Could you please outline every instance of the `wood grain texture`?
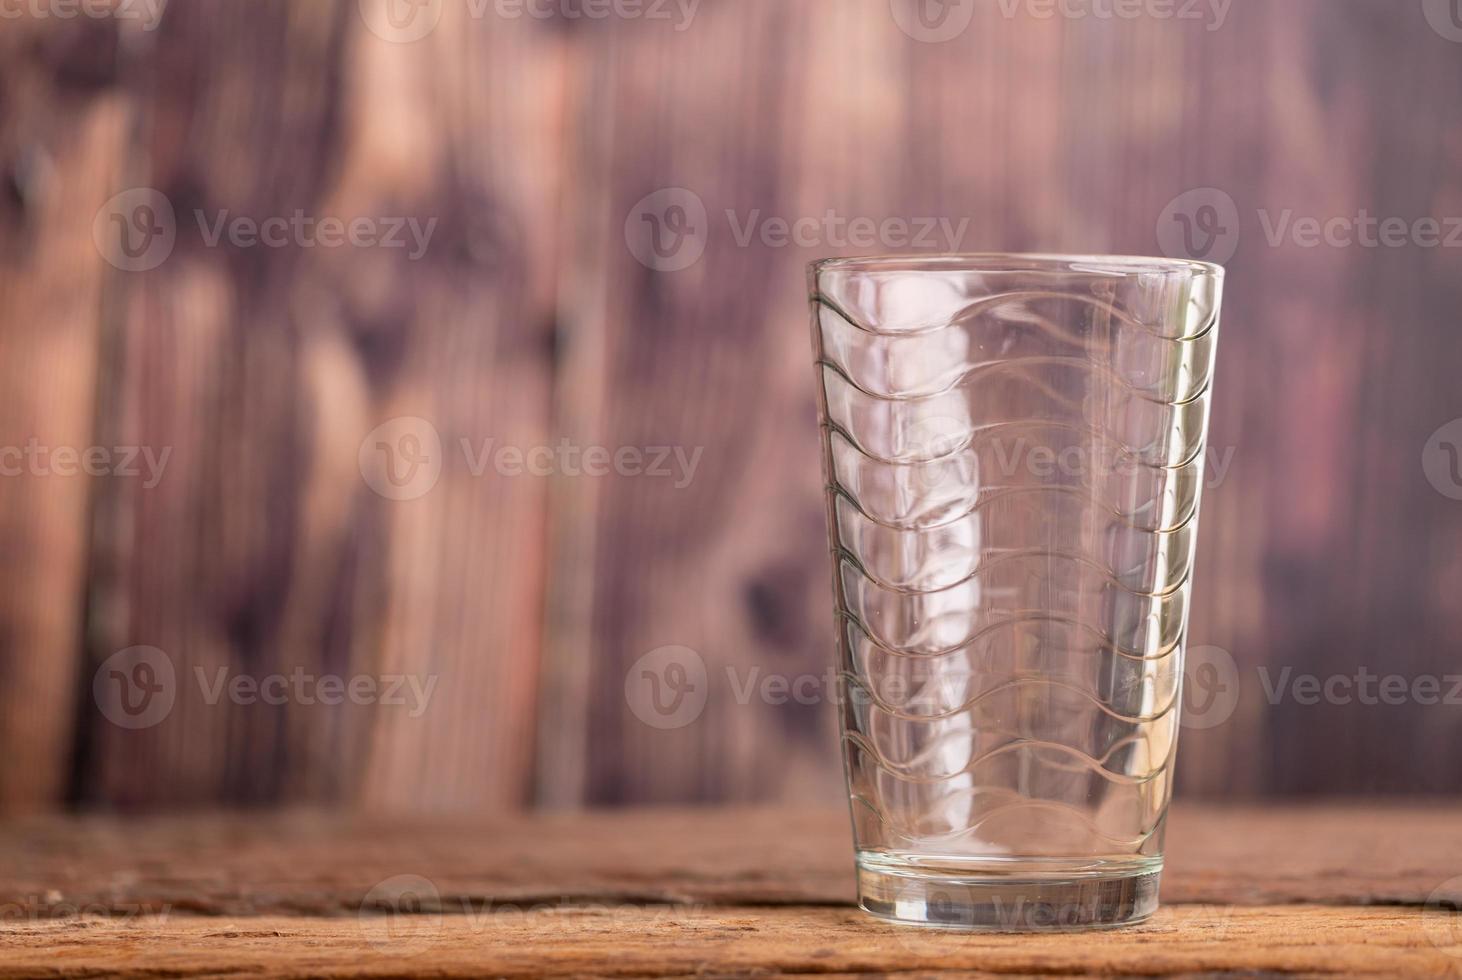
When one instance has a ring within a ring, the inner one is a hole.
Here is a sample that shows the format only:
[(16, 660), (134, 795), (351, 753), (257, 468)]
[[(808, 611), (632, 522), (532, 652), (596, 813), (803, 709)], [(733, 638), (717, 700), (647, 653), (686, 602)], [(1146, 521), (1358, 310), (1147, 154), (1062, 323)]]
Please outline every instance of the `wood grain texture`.
[[(122, 915), (148, 910), (215, 915), (349, 914), (387, 882), (416, 881), (422, 902), (441, 909), (547, 902), (648, 903), (666, 905), (846, 905), (853, 901), (852, 847), (845, 812), (829, 810), (721, 809), (641, 810), (532, 818), (417, 820), (295, 814), (116, 820), (99, 818), (13, 823), (0, 831), (0, 906), (24, 917), (44, 917), (79, 908)], [(1162, 900), (1179, 904), (1268, 905), (1293, 903), (1422, 905), (1430, 899), (1462, 902), (1462, 827), (1458, 806), (1357, 805), (1228, 807), (1178, 805), (1171, 818)]]
[(78, 655), (83, 636), (91, 499), (99, 483), (121, 477), (86, 475), (77, 460), (96, 443), (93, 430), (103, 340), (100, 319), (106, 266), (90, 235), (93, 217), (125, 161), (126, 104), (114, 85), (119, 34), (115, 23), (84, 21), (50, 25), (6, 20), (0, 39), (0, 314), (0, 549), (7, 572), (0, 593), (0, 740), (9, 761), (0, 765), (0, 808), (7, 811), (58, 808), (67, 794), (76, 718)]
[(884, 973), (1167, 975), (1250, 973), (1361, 976), (1462, 976), (1462, 876), (1436, 880), (1462, 869), (1460, 806), (1339, 803), (1326, 806), (1250, 807), (1181, 806), (1173, 813), (1162, 909), (1141, 926), (1100, 933), (962, 934), (889, 925), (851, 909), (852, 879), (845, 814), (826, 810), (766, 809), (635, 810), (513, 819), (430, 821), (324, 814), (11, 821), (0, 828), (0, 977), (160, 976), (699, 976), (864, 975)]
[[(582, 62), (568, 177), (576, 190), (570, 235), (582, 243), (563, 314), (570, 347), (585, 343), (573, 369), (595, 382), (565, 389), (565, 419), (585, 426), (569, 435), (605, 447), (674, 446), (699, 465), (678, 477), (618, 476), (578, 481), (564, 491), (570, 513), (592, 515), (582, 553), (553, 571), (577, 583), (581, 614), (559, 627), (551, 655), (563, 696), (543, 707), (547, 718), (571, 720), (566, 733), (580, 740), (557, 755), (580, 755), (584, 765), (540, 770), (542, 799), (558, 803), (831, 798), (837, 779), (830, 711), (780, 709), (754, 696), (743, 704), (732, 691), (772, 675), (819, 677), (827, 668), (831, 627), (825, 533), (818, 489), (813, 401), (799, 256), (760, 248), (736, 247), (722, 212), (754, 205), (765, 214), (789, 214), (801, 160), (795, 130), (817, 92), (794, 53), (803, 43), (835, 46), (846, 39), (847, 18), (831, 17), (821, 35), (809, 30), (817, 5), (705, 4), (683, 32), (666, 22), (618, 21), (580, 32), (576, 53)], [(668, 645), (688, 648), (706, 671), (707, 707), (696, 723), (667, 731), (644, 724), (627, 704), (626, 680), (638, 657)], [(712, 227), (698, 229), (706, 252), (688, 268), (662, 273), (640, 262), (627, 247), (626, 226), (645, 197), (671, 189), (704, 207)]]
[[(177, 703), (155, 727), (126, 731), (94, 713), (80, 768), (83, 800), (114, 805), (312, 801), (429, 809), (519, 805), (528, 795), (543, 586), (546, 480), (502, 477), (479, 463), (484, 446), (544, 444), (550, 392), (559, 68), (553, 34), (534, 22), (509, 31), (451, 10), (426, 38), (399, 44), (370, 30), (357, 2), (235, 4), (209, 1), (170, 11), (152, 46), (126, 63), (127, 83), (144, 117), (134, 149), (138, 182), (166, 194), (177, 214), (177, 247), (157, 269), (124, 274), (123, 368), (106, 413), (121, 440), (172, 449), (169, 472), (156, 489), (111, 493), (103, 503), (90, 670), (116, 650), (145, 643), (172, 661)], [(318, 703), (292, 693), (282, 705), (207, 694), (217, 679), (291, 677), (410, 678), (431, 698), (408, 705)], [(408, 248), (317, 246), (291, 236), (281, 248), (207, 238), (219, 220), (296, 216), (373, 223), (379, 236), (410, 218), (430, 239), (396, 235)], [(382, 453), (404, 452), (416, 437), (432, 460), (399, 500), (365, 474)]]
[(87, 919), (15, 924), (0, 931), (0, 977), (182, 977), (227, 975), (258, 977), (554, 977), (735, 977), (912, 975), (927, 976), (1071, 975), (1126, 976), (1218, 975), (1462, 976), (1462, 942), (1439, 943), (1453, 923), (1425, 919), (1421, 910), (1304, 907), (1237, 909), (1193, 906), (1161, 909), (1147, 924), (1113, 932), (1016, 936), (929, 933), (877, 922), (849, 909), (550, 909), (465, 915), (332, 919), (267, 917), (255, 919)]

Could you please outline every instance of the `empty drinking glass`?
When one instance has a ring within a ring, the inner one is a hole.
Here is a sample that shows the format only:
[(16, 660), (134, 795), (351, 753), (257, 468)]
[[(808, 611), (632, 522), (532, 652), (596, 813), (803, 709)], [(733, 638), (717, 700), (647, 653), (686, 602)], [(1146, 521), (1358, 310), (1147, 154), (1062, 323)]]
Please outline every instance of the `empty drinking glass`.
[(1223, 271), (1217, 266), (1191, 261), (1120, 257), (977, 255), (838, 259), (813, 264), (810, 281), (837, 621), (843, 750), (855, 841), (860, 906), (895, 920), (960, 928), (1097, 927), (1138, 921), (1155, 911), (1178, 725), (1183, 653)]

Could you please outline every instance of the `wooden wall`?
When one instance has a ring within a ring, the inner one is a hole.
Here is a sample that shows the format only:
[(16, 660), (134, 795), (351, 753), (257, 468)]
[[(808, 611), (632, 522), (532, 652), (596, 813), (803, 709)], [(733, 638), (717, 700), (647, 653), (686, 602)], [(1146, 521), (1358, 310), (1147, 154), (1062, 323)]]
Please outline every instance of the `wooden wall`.
[[(170, 454), (161, 480), (30, 472), (0, 478), (5, 586), (0, 592), (0, 807), (313, 803), (431, 809), (680, 801), (835, 799), (840, 779), (830, 706), (743, 696), (770, 675), (821, 678), (830, 660), (831, 626), (802, 273), (811, 258), (886, 249), (737, 241), (739, 228), (767, 218), (968, 218), (959, 249), (1157, 253), (1159, 216), (1184, 191), (1220, 188), (1238, 209), (1211, 441), (1227, 468), (1205, 501), (1191, 643), (1225, 651), (1235, 684), (1231, 717), (1184, 733), (1179, 788), (1198, 795), (1462, 791), (1462, 704), (1270, 704), (1263, 684), (1293, 674), (1462, 674), (1462, 504), (1435, 486), (1436, 430), (1462, 413), (1462, 249), (1271, 245), (1265, 233), (1281, 216), (1462, 216), (1462, 49), (1432, 8), (1374, 0), (1237, 1), (1179, 19), (1042, 16), (1043, 3), (976, 0), (954, 38), (924, 42), (904, 0), (708, 0), (632, 17), (518, 16), (477, 0), (428, 0), (424, 37), (386, 0), (173, 0), (155, 27), (124, 16), (0, 20), (0, 446), (143, 447)], [(436, 223), (426, 250), (210, 245), (196, 217), (411, 217)], [(207, 702), (196, 679), (295, 673), (434, 678), (428, 707)], [(496, 447), (678, 447), (697, 467), (671, 476), (473, 473), (487, 439)], [(174, 672), (172, 709), (145, 727), (118, 726), (93, 688), (98, 670), (135, 645), (160, 649)], [(128, 188), (154, 188), (173, 209), (177, 241), (156, 267), (131, 272), (104, 240), (110, 199)], [(681, 728), (644, 724), (625, 677), (643, 657), (704, 668), (704, 710)], [(637, 217), (665, 202), (705, 207), (704, 253), (685, 269), (635, 258)], [(437, 437), (440, 476), (396, 495), (371, 468), (377, 443)]]

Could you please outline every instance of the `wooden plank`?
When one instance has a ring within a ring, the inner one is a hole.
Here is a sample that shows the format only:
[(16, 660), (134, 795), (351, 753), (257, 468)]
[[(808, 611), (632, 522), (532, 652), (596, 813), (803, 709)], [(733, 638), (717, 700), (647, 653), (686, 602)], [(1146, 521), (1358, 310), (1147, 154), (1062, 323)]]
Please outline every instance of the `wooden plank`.
[[(586, 202), (572, 213), (574, 235), (584, 241), (573, 288), (565, 293), (564, 319), (571, 347), (582, 334), (596, 363), (575, 365), (594, 384), (566, 389), (566, 418), (582, 421), (584, 442), (611, 447), (674, 446), (699, 466), (676, 477), (618, 476), (576, 482), (565, 505), (592, 522), (588, 561), (555, 566), (556, 577), (572, 576), (582, 612), (555, 632), (562, 697), (545, 708), (552, 718), (587, 719), (587, 732), (572, 724), (585, 765), (539, 772), (542, 799), (584, 803), (836, 798), (840, 779), (826, 679), (831, 662), (830, 585), (805, 307), (804, 250), (764, 247), (755, 236), (767, 218), (887, 208), (900, 153), (890, 140), (872, 141), (853, 153), (837, 122), (859, 106), (869, 120), (896, 121), (899, 107), (879, 87), (898, 71), (887, 5), (757, 2), (703, 6), (683, 32), (664, 22), (618, 20), (584, 34), (576, 119), (581, 120), (569, 180)], [(625, 236), (681, 206), (706, 225), (666, 264), (635, 255)], [(657, 672), (686, 670), (703, 710), (667, 726), (644, 716)], [(773, 705), (758, 692), (769, 679), (774, 685), (800, 680), (801, 699)], [(732, 230), (754, 224), (752, 245), (741, 248)], [(675, 650), (644, 666), (639, 659), (667, 647)]]
[(7, 747), (0, 769), (0, 811), (56, 808), (66, 798), (70, 776), (87, 573), (91, 497), (99, 484), (128, 480), (113, 470), (114, 447), (109, 443), (102, 474), (89, 476), (80, 466), (87, 449), (101, 446), (94, 436), (95, 397), (102, 343), (103, 259), (92, 239), (93, 219), (122, 167), (129, 111), (126, 98), (114, 84), (119, 32), (116, 21), (7, 18), (0, 34), (0, 311), (0, 463), (0, 532), (6, 572), (0, 594), (0, 743)]
[[(158, 267), (123, 275), (123, 362), (105, 417), (119, 438), (172, 450), (167, 477), (155, 490), (111, 493), (102, 503), (91, 670), (122, 649), (145, 643), (168, 659), (175, 698), (169, 713), (132, 731), (95, 712), (80, 767), (85, 802), (134, 807), (189, 803), (328, 801), (398, 808), (514, 806), (528, 797), (541, 613), (547, 479), (504, 476), (482, 461), (483, 446), (530, 448), (547, 442), (555, 265), (559, 41), (541, 22), (475, 18), (455, 4), (426, 35), (409, 41), (369, 19), (381, 11), (353, 0), (311, 4), (204, 2), (170, 8), (154, 40), (125, 65), (127, 86), (143, 106), (134, 180), (165, 194), (177, 216), (177, 245)], [(318, 235), (289, 231), (281, 248), (208, 238), (218, 221), (302, 215), (316, 223)], [(289, 680), (283, 704), (217, 694), (218, 679)], [(297, 673), (311, 686), (326, 676), (381, 684), (360, 703), (324, 704), (324, 689), (295, 685)], [(370, 222), (366, 230), (404, 247), (329, 244), (323, 221)], [(432, 458), (391, 486), (386, 453), (423, 449)], [(388, 704), (385, 685), (406, 680), (407, 703)]]
[(1235, 972), (1355, 976), (1462, 976), (1462, 942), (1452, 916), (1413, 909), (1295, 907), (1251, 909), (1198, 906), (1161, 910), (1146, 924), (1111, 932), (978, 935), (932, 932), (885, 924), (851, 910), (807, 908), (744, 910), (611, 907), (522, 909), (491, 908), (450, 915), (229, 919), (187, 917), (63, 920), (9, 924), (0, 929), (0, 978), (46, 976), (184, 977), (227, 974), (257, 977), (460, 976), (849, 976), (911, 970), (923, 975), (1087, 974), (1160, 976)]
[[(413, 820), (304, 814), (40, 821), (0, 829), (0, 906), (37, 918), (71, 907), (129, 911), (167, 909), (213, 915), (349, 914), (380, 884), (404, 877), (425, 882), (444, 903), (569, 902), (753, 905), (847, 905), (853, 901), (852, 851), (845, 812), (779, 809), (653, 810), (527, 818)], [(1297, 903), (1422, 905), (1431, 898), (1462, 902), (1462, 823), (1457, 805), (1421, 807), (1352, 804), (1326, 806), (1176, 807), (1171, 819), (1162, 896), (1164, 903), (1246, 905)]]
[[(1273, 389), (1264, 407), (1252, 403), (1243, 454), (1263, 465), (1263, 478), (1246, 484), (1269, 501), (1263, 522), (1267, 629), (1248, 649), (1267, 648), (1271, 678), (1288, 665), (1296, 675), (1355, 677), (1360, 670), (1405, 678), (1403, 703), (1361, 704), (1356, 696), (1333, 703), (1267, 705), (1261, 685), (1253, 682), (1230, 728), (1263, 721), (1263, 793), (1443, 792), (1459, 778), (1455, 749), (1462, 737), (1462, 716), (1445, 699), (1412, 697), (1411, 680), (1430, 676), (1450, 688), (1456, 666), (1462, 510), (1423, 472), (1428, 439), (1445, 423), (1462, 416), (1462, 395), (1453, 370), (1462, 359), (1457, 311), (1462, 295), (1462, 258), (1456, 248), (1428, 248), (1263, 246), (1263, 229), (1246, 230), (1269, 266), (1244, 292), (1253, 371), (1228, 396), (1246, 399), (1261, 386)], [(1331, 5), (1313, 1), (1281, 8), (1269, 41), (1270, 85), (1286, 123), (1275, 127), (1271, 163), (1250, 194), (1273, 214), (1384, 218), (1456, 220), (1461, 106), (1440, 94), (1462, 86), (1458, 45), (1431, 28), (1426, 9), (1410, 13), (1363, 3)], [(1313, 45), (1316, 17), (1325, 19), (1325, 42)], [(1354, 151), (1335, 153), (1337, 132)], [(1298, 744), (1319, 736), (1323, 751)], [(1279, 50), (1300, 53), (1281, 61)]]

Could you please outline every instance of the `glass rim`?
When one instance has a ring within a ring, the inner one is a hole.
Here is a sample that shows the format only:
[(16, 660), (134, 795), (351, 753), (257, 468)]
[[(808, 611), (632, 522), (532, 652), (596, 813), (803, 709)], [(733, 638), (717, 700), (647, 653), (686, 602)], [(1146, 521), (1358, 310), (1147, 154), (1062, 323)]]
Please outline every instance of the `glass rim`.
[(1040, 273), (1121, 277), (1185, 272), (1221, 280), (1226, 272), (1220, 264), (1187, 259), (1132, 255), (1111, 254), (974, 252), (970, 253), (892, 254), (824, 258), (811, 262), (807, 268), (813, 277), (832, 271), (867, 274), (882, 272), (912, 273), (957, 271), (993, 274)]

